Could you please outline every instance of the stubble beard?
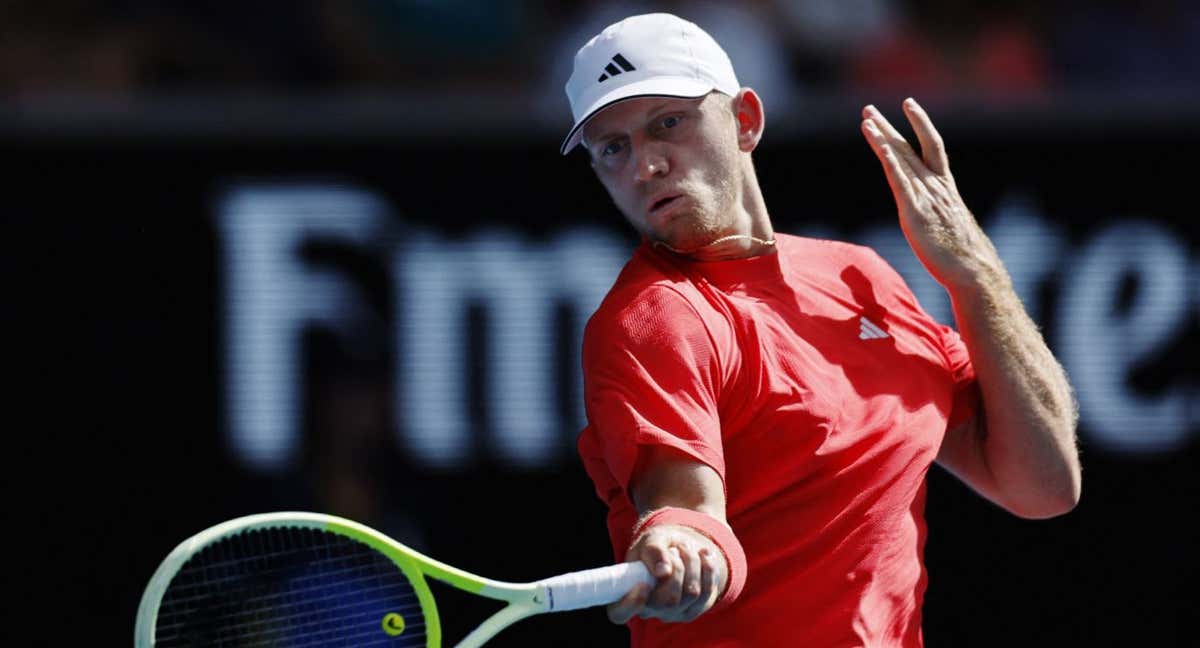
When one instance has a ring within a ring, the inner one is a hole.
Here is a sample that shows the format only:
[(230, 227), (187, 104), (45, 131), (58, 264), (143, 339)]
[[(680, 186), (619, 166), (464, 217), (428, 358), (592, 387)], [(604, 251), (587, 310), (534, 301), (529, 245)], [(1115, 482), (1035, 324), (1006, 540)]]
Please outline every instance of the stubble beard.
[(735, 213), (737, 193), (737, 182), (732, 167), (727, 165), (720, 169), (713, 170), (700, 187), (682, 187), (692, 204), (675, 215), (662, 232), (642, 232), (653, 242), (662, 243), (675, 250), (688, 250), (699, 249), (711, 244), (721, 238), (735, 233), (736, 221)]

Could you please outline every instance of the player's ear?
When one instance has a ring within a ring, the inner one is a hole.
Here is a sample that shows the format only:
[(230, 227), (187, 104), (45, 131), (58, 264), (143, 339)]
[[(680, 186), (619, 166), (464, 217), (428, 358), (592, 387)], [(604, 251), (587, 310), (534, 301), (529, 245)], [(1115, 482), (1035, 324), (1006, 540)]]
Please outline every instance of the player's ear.
[(740, 151), (751, 152), (756, 148), (762, 136), (765, 125), (765, 115), (761, 99), (753, 89), (747, 87), (741, 89), (732, 100), (731, 105), (737, 127), (737, 137)]

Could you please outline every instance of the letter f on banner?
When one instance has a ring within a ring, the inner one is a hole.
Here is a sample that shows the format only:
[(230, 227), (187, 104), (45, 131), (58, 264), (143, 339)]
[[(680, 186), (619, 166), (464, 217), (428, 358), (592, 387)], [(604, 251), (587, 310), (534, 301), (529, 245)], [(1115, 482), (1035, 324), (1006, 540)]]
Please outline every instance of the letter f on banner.
[(299, 394), (302, 382), (304, 329), (312, 324), (338, 329), (371, 315), (357, 288), (336, 271), (307, 264), (302, 256), (303, 245), (316, 240), (370, 247), (387, 225), (386, 206), (368, 193), (346, 188), (307, 186), (237, 186), (218, 200), (217, 218), (222, 254), (225, 317), (224, 376), (228, 434), (234, 455), (257, 470), (277, 471), (287, 467), (294, 458), (301, 428)]

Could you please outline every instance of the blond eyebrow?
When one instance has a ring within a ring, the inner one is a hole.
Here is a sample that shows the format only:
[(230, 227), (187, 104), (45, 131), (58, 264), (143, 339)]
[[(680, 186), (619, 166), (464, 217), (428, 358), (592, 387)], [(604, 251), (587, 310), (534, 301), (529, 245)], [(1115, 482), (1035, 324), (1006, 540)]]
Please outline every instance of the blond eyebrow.
[[(665, 108), (669, 108), (672, 101), (684, 98), (664, 97), (662, 101), (652, 106), (644, 115), (644, 121), (651, 121), (664, 111)], [(621, 135), (621, 133), (614, 131), (607, 132), (595, 138), (591, 138), (586, 135), (586, 127), (581, 135), (581, 140), (586, 148), (590, 148), (591, 143), (600, 143)]]
[(671, 104), (672, 100), (685, 99), (683, 98), (673, 98), (657, 105), (651, 110), (646, 113), (647, 121), (652, 121), (665, 112), (673, 112)]

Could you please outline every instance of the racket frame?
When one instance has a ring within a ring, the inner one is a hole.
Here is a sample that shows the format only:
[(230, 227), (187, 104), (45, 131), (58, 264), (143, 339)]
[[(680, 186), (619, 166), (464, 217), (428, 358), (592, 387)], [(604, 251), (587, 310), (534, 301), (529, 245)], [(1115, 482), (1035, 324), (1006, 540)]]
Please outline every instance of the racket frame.
[(551, 595), (546, 586), (539, 583), (510, 583), (485, 578), (443, 563), (414, 550), (363, 524), (335, 516), (309, 512), (274, 512), (246, 516), (230, 520), (209, 528), (182, 542), (164, 559), (150, 580), (139, 603), (135, 626), (135, 648), (153, 648), (158, 613), (162, 598), (172, 580), (188, 560), (205, 548), (223, 539), (250, 531), (271, 528), (308, 528), (337, 534), (365, 544), (389, 558), (408, 578), (420, 603), (425, 623), (428, 648), (441, 648), (441, 626), (434, 598), (424, 577), (429, 577), (466, 592), (504, 602), (509, 604), (489, 617), (457, 644), (454, 648), (477, 648), (506, 627), (529, 616), (551, 611)]

